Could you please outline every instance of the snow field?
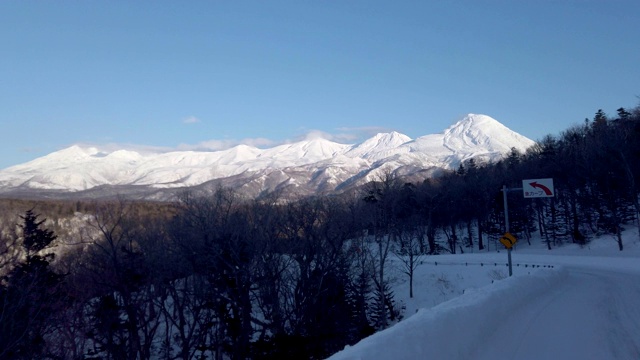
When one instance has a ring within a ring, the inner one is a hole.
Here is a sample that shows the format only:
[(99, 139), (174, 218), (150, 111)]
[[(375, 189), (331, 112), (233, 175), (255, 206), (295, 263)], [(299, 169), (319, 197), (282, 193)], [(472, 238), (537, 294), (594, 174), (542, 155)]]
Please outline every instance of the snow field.
[[(394, 271), (393, 287), (397, 302), (406, 305), (405, 319), (391, 327), (375, 334), (331, 356), (329, 360), (436, 359), (564, 359), (596, 360), (609, 359), (640, 359), (640, 309), (637, 305), (640, 298), (640, 239), (637, 226), (623, 232), (625, 250), (620, 252), (612, 236), (604, 236), (583, 247), (571, 244), (547, 250), (541, 239), (532, 239), (532, 246), (520, 242), (513, 254), (513, 277), (506, 278), (507, 251), (482, 252), (424, 257), (416, 272), (414, 282), (414, 299), (408, 296), (408, 278), (399, 271), (397, 259), (392, 259), (390, 267)], [(553, 266), (531, 268), (531, 264)]]
[[(388, 329), (375, 334), (363, 340), (354, 347), (349, 347), (328, 359), (335, 360), (416, 359), (416, 353), (426, 359), (467, 359), (476, 347), (480, 346), (485, 336), (493, 331), (502, 318), (508, 317), (510, 313), (525, 305), (532, 296), (558, 285), (567, 272), (561, 269), (537, 269), (528, 274), (514, 276), (474, 290), (467, 291), (462, 295), (429, 309), (421, 309), (414, 315)], [(505, 338), (509, 338), (511, 334), (504, 334)]]

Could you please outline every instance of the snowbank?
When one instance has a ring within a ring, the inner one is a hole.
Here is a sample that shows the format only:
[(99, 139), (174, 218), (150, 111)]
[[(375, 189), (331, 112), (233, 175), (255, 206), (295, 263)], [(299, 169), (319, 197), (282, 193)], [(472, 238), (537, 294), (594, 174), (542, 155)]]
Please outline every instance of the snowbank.
[[(426, 359), (467, 359), (474, 349), (480, 346), (501, 320), (528, 302), (533, 297), (559, 284), (566, 275), (566, 270), (555, 269), (553, 270), (538, 270), (530, 274), (511, 277), (472, 291), (430, 309), (421, 309), (414, 315), (390, 328), (364, 339), (357, 344), (333, 355), (330, 360), (416, 359), (416, 355)], [(504, 334), (505, 341), (510, 340), (510, 334)]]

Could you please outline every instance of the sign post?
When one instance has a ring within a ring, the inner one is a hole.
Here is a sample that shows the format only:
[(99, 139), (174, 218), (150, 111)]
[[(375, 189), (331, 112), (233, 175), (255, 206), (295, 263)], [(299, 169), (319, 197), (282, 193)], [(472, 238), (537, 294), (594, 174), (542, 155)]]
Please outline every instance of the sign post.
[[(505, 218), (505, 235), (509, 234), (510, 235), (508, 211), (507, 193), (508, 191), (506, 185), (503, 185), (502, 192), (503, 190), (503, 198)], [(508, 255), (508, 262), (509, 276), (512, 276), (512, 258), (511, 253), (513, 244), (510, 246), (506, 246), (505, 242), (502, 240), (507, 238), (504, 236), (499, 240), (507, 247)]]
[(522, 190), (524, 198), (533, 198), (554, 197), (554, 193), (553, 178), (545, 178), (543, 179), (530, 179), (522, 181), (522, 188), (518, 188), (508, 189), (504, 184), (502, 189), (505, 215), (505, 234), (500, 238), (500, 242), (507, 248), (508, 254), (508, 258), (509, 276), (512, 276), (512, 263), (511, 252), (513, 245), (517, 242), (517, 238), (510, 233), (508, 211), (507, 192), (510, 190)]

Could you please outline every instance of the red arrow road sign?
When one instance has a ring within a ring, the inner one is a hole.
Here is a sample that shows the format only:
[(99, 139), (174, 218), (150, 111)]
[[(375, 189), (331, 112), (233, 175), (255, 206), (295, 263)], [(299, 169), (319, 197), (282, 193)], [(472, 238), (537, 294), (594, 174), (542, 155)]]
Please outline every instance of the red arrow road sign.
[(531, 182), (530, 185), (535, 188), (539, 188), (544, 191), (547, 196), (552, 196), (553, 194), (551, 190), (547, 187), (534, 181), (535, 182)]
[(524, 197), (527, 198), (554, 197), (554, 187), (552, 178), (547, 178), (545, 179), (527, 179), (522, 181), (523, 186), (522, 188)]

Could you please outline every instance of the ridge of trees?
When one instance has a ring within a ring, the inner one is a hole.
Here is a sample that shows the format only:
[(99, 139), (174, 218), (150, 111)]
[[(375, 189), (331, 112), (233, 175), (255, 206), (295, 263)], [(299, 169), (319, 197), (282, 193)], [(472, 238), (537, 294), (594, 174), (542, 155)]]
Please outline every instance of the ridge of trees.
[[(18, 225), (1, 233), (0, 258), (0, 359), (242, 359), (323, 358), (403, 318), (403, 305), (395, 300), (387, 267), (393, 255), (398, 257), (409, 280), (422, 256), (491, 248), (504, 230), (501, 186), (520, 187), (524, 178), (554, 178), (555, 198), (526, 200), (521, 196), (509, 196), (510, 228), (523, 241), (531, 241), (531, 234), (538, 230), (548, 249), (567, 243), (587, 244), (595, 234), (613, 234), (620, 250), (624, 250), (621, 234), (626, 224), (639, 220), (640, 107), (629, 111), (621, 108), (612, 119), (599, 109), (593, 119), (569, 128), (557, 137), (547, 136), (523, 154), (513, 150), (498, 164), (478, 164), (472, 158), (454, 170), (419, 183), (406, 183), (389, 171), (357, 192), (284, 201), (275, 194), (257, 199), (244, 199), (232, 190), (221, 188), (209, 194), (183, 193), (175, 203), (139, 203), (120, 199), (108, 202), (0, 201), (1, 211), (16, 213), (16, 207), (25, 214), (14, 218)], [(37, 213), (73, 215), (77, 211), (88, 215), (82, 228), (70, 233), (54, 221), (46, 221)], [(75, 250), (55, 256), (52, 244), (74, 243)]]

